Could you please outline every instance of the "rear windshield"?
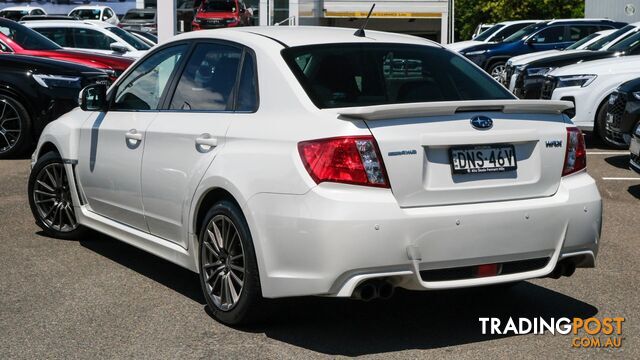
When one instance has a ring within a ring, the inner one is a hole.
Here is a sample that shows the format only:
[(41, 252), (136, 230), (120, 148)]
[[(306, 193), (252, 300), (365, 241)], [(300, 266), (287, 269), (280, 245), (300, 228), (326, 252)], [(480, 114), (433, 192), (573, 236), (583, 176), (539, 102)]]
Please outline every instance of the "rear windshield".
[(130, 33), (120, 28), (116, 27), (108, 27), (107, 30), (113, 33), (119, 37), (137, 50), (146, 50), (150, 49), (150, 46)]
[(50, 50), (61, 49), (58, 45), (44, 36), (33, 30), (17, 23), (8, 21), (4, 21), (0, 22), (0, 32), (10, 38), (25, 50)]
[(282, 51), (285, 60), (313, 102), (320, 108), (328, 108), (422, 102), (499, 99), (513, 99), (512, 95), (502, 86), (481, 70), (462, 57), (453, 53), (434, 46), (426, 46), (395, 44), (329, 44), (289, 48)]
[(137, 12), (129, 12), (125, 14), (124, 19), (127, 20), (154, 20), (155, 18), (155, 12), (139, 12), (135, 11)]
[(0, 11), (0, 17), (3, 17), (14, 21), (18, 21), (24, 16), (29, 15), (29, 12), (25, 10), (19, 10), (21, 11), (15, 10), (6, 10), (4, 11)]
[(70, 13), (70, 16), (78, 17), (78, 18), (86, 20), (100, 20), (100, 15), (101, 11), (98, 9), (78, 9)]
[[(618, 43), (632, 34), (624, 34), (635, 28), (634, 26), (628, 25), (617, 30), (610, 34), (598, 40), (591, 44), (586, 47), (587, 50), (599, 50), (605, 46), (609, 46), (613, 43)], [(624, 37), (621, 35), (625, 35)]]
[(501, 24), (497, 24), (482, 32), (476, 37), (472, 40), (480, 41), (484, 41), (500, 29), (505, 26)]

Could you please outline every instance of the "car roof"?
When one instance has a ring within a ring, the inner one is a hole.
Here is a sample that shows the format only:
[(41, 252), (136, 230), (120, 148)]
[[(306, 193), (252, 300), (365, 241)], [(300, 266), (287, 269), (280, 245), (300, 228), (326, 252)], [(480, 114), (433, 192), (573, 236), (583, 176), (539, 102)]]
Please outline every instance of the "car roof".
[(137, 12), (142, 13), (147, 12), (151, 13), (152, 12), (154, 13), (158, 11), (154, 8), (149, 8), (139, 9), (135, 8), (127, 11), (127, 13), (132, 13)]
[(111, 7), (100, 5), (84, 5), (82, 6), (78, 6), (72, 9), (70, 12), (77, 10), (94, 10), (98, 9), (99, 10), (103, 10)]
[(585, 18), (583, 19), (556, 19), (548, 20), (547, 24), (563, 23), (565, 23), (570, 22), (568, 23), (577, 22), (575, 23), (584, 22), (602, 22), (615, 23), (613, 20), (604, 18)]
[(512, 25), (526, 23), (536, 23), (544, 21), (545, 20), (514, 20), (512, 21), (505, 21), (497, 23), (498, 24), (508, 26), (508, 25)]
[(176, 37), (176, 39), (204, 38), (208, 37), (224, 39), (225, 34), (231, 33), (236, 34), (245, 34), (250, 37), (260, 36), (263, 38), (268, 38), (288, 47), (337, 43), (399, 43), (423, 45), (427, 45), (437, 47), (442, 47), (441, 45), (433, 41), (418, 37), (409, 35), (369, 30), (365, 30), (367, 37), (358, 37), (353, 34), (357, 29), (349, 28), (310, 26), (254, 26), (250, 27), (228, 28), (210, 30), (204, 30), (193, 32), (184, 33)]
[(114, 25), (107, 23), (99, 21), (83, 20), (38, 20), (36, 21), (21, 21), (22, 24), (28, 24), (29, 28), (33, 25), (38, 24), (34, 27), (59, 26), (65, 27), (86, 28), (107, 28), (114, 27)]
[(44, 9), (40, 7), (24, 6), (14, 6), (12, 7), (7, 7), (0, 10), (1, 11), (23, 11), (28, 10), (28, 11), (37, 9), (45, 11), (44, 10)]

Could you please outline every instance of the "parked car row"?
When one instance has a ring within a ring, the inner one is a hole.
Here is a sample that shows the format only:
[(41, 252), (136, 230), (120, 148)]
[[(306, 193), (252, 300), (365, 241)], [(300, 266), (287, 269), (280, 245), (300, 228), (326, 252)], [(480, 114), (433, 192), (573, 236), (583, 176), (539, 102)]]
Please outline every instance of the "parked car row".
[[(571, 101), (575, 107), (565, 112), (580, 129), (591, 131), (607, 145), (614, 148), (631, 148), (631, 168), (639, 171), (640, 106), (640, 23), (626, 24), (597, 19), (537, 21), (533, 24), (523, 28), (510, 37), (483, 44), (472, 41), (453, 44), (448, 47), (458, 51), (483, 68), (520, 99), (542, 99)], [(503, 22), (479, 35), (476, 39), (489, 38), (514, 22)]]

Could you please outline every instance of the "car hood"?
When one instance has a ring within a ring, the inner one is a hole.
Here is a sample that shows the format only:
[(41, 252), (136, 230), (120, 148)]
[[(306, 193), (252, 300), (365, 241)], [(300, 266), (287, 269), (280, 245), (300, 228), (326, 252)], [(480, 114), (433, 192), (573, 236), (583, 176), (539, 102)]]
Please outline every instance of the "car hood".
[(90, 67), (70, 62), (34, 56), (11, 54), (0, 54), (0, 67), (10, 66), (27, 70), (37, 70), (40, 72), (50, 73), (64, 75), (70, 74), (77, 75), (78, 73), (89, 74), (104, 74), (103, 72)]
[(471, 40), (467, 40), (469, 41), (462, 41), (449, 44), (445, 45), (445, 49), (446, 48), (450, 50), (459, 52), (460, 51), (468, 48), (474, 46), (479, 45), (484, 43), (480, 41)]
[(198, 12), (195, 17), (197, 18), (204, 19), (208, 19), (212, 18), (216, 19), (221, 18), (225, 18), (236, 17), (238, 13), (230, 12)]
[(576, 64), (559, 68), (549, 73), (549, 75), (558, 76), (584, 74), (593, 74), (597, 75), (614, 74), (618, 74), (628, 72), (637, 72), (640, 67), (640, 55), (634, 55), (636, 56), (614, 57), (616, 58), (603, 59)]
[(544, 58), (529, 62), (528, 67), (560, 67), (603, 59), (614, 57), (615, 53), (611, 52), (601, 51), (580, 50), (576, 51), (564, 51), (556, 55), (548, 56)]
[(510, 58), (508, 63), (514, 66), (524, 65), (530, 62), (550, 56), (559, 54), (562, 50), (548, 50), (546, 51), (537, 52), (516, 56)]

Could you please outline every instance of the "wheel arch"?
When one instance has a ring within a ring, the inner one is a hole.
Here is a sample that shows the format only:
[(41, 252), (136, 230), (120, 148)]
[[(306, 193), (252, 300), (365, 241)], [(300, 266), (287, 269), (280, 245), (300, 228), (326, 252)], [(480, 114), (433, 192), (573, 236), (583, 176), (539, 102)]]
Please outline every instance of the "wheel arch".
[[(3, 95), (11, 97), (22, 104), (29, 116), (31, 123), (33, 129), (34, 124), (35, 126), (34, 122), (39, 122), (39, 120), (34, 112), (34, 107), (30, 99), (23, 92), (11, 85), (3, 82), (0, 85), (0, 95)], [(37, 140), (37, 137), (34, 137), (34, 140)], [(31, 136), (36, 135), (32, 133)]]

